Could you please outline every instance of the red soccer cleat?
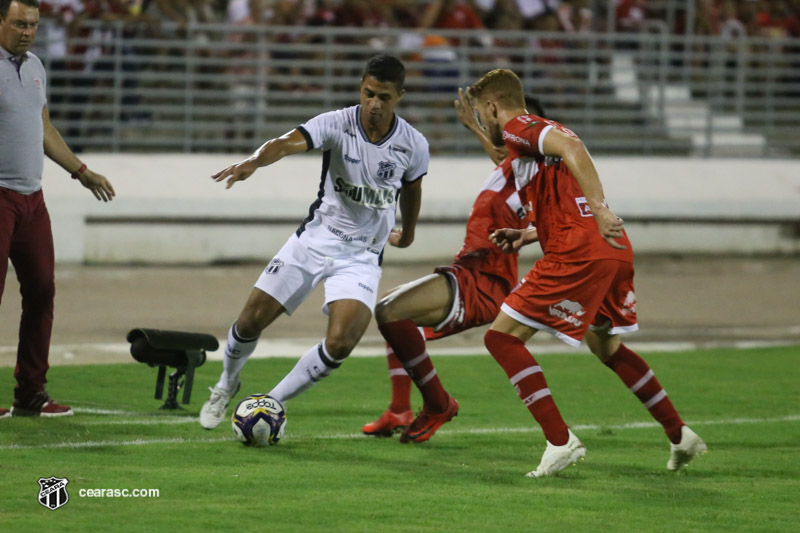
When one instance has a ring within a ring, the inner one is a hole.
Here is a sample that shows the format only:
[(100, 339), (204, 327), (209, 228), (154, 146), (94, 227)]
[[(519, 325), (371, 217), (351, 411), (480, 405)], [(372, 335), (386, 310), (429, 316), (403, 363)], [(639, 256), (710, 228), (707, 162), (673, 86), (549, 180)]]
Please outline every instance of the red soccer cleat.
[(58, 404), (54, 402), (44, 390), (34, 395), (32, 399), (26, 402), (19, 402), (15, 400), (11, 410), (12, 416), (41, 416), (45, 417), (70, 416), (74, 414), (70, 407)]
[(413, 412), (409, 410), (398, 413), (392, 412), (391, 410), (387, 410), (375, 421), (367, 424), (362, 427), (362, 432), (367, 435), (371, 435), (383, 437), (391, 437), (394, 433), (402, 431), (407, 428), (413, 419)]
[(458, 414), (459, 406), (458, 402), (452, 397), (448, 397), (448, 405), (446, 410), (441, 413), (432, 413), (423, 408), (411, 424), (402, 434), (400, 438), (401, 443), (415, 442), (419, 443), (429, 440), (438, 429), (445, 423), (449, 421)]
[(1, 407), (0, 408), (0, 419), (10, 417), (12, 416), (10, 411)]

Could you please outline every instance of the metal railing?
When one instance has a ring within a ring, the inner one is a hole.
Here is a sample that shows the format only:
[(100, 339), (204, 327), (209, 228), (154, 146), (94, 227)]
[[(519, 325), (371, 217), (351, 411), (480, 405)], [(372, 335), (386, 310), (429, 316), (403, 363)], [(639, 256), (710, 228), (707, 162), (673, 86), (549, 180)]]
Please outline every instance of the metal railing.
[(48, 94), (51, 117), (70, 145), (79, 150), (122, 152), (249, 152), (267, 139), (284, 133), (318, 113), (358, 103), (360, 74), (367, 59), (379, 51), (398, 54), (407, 67), (407, 93), (397, 111), (426, 135), (435, 153), (479, 153), (479, 143), (459, 124), (452, 106), (457, 87), (468, 86), (493, 67), (510, 67), (520, 75), (527, 92), (541, 99), (548, 117), (563, 122), (582, 137), (593, 153), (640, 154), (800, 156), (800, 41), (742, 37), (738, 39), (669, 34), (664, 24), (652, 24), (638, 34), (436, 31), (456, 45), (425, 47), (427, 34), (409, 30), (312, 27), (239, 27), (194, 24), (182, 29), (168, 27), (154, 36), (147, 27), (118, 24), (90, 24), (81, 37), (66, 38), (66, 55), (47, 53), (47, 41), (40, 42), (39, 54), (48, 70)]

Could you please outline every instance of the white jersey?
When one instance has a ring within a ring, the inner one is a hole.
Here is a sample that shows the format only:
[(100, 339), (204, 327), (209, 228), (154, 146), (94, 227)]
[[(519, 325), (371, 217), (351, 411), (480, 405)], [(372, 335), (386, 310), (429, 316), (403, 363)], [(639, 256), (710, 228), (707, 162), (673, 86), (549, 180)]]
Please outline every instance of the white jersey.
[(311, 205), (308, 216), (296, 233), (303, 244), (327, 256), (334, 257), (353, 256), (367, 252), (374, 254), (376, 263), (394, 226), (398, 191), (404, 182), (412, 182), (423, 177), (428, 172), (429, 154), (428, 144), (424, 136), (396, 114), (390, 129), (384, 138), (374, 143), (369, 140), (361, 125), (360, 119), (361, 105), (317, 115), (297, 129), (306, 137), (310, 149), (323, 149), (323, 168), (317, 200)]

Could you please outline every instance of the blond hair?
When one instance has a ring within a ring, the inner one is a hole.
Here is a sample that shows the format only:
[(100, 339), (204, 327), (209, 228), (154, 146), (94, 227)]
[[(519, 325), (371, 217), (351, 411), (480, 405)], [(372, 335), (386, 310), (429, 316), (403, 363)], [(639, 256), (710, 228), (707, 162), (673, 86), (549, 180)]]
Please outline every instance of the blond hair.
[(520, 79), (514, 72), (508, 69), (496, 69), (487, 73), (470, 88), (470, 94), (478, 101), (491, 99), (501, 106), (507, 108), (525, 108), (524, 90)]

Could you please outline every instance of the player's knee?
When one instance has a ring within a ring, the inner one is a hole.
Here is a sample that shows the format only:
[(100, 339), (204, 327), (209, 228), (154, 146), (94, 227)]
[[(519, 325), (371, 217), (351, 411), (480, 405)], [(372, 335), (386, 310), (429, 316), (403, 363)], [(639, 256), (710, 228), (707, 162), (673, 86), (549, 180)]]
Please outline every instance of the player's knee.
[(343, 334), (335, 334), (327, 336), (325, 340), (325, 345), (327, 353), (332, 357), (339, 360), (347, 357), (352, 351), (359, 340), (350, 335), (342, 333)]
[(385, 298), (376, 304), (374, 314), (376, 321), (379, 325), (385, 324), (393, 321), (392, 308), (389, 301)]
[(614, 354), (619, 348), (621, 341), (618, 334), (612, 334), (607, 330), (600, 330), (594, 331), (590, 330), (586, 335), (585, 340), (592, 353), (602, 361), (606, 360)]
[(262, 322), (259, 318), (258, 310), (247, 308), (242, 311), (236, 322), (236, 330), (241, 337), (248, 339), (258, 337), (263, 329)]

